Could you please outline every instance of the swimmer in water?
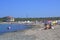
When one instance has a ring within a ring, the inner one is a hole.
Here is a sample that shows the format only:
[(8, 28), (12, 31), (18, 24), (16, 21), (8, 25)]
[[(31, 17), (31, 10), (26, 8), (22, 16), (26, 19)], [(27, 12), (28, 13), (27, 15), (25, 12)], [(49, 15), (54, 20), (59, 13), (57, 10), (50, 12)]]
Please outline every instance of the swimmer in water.
[(9, 25), (8, 30), (12, 28), (10, 27)]

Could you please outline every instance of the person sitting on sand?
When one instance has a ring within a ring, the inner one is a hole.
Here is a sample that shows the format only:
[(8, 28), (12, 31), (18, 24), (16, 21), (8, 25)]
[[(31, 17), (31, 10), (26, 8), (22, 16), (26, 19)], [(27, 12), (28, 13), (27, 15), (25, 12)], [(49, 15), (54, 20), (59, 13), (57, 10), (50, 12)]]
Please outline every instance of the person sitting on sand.
[(46, 22), (45, 24), (45, 28), (43, 29), (51, 29), (51, 25), (52, 27), (51, 23)]

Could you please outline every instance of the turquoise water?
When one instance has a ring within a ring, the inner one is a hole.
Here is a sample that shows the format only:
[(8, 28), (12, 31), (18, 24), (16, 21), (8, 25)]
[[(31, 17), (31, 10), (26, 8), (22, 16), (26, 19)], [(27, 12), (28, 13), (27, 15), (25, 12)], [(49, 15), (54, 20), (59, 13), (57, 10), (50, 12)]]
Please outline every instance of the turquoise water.
[[(13, 32), (21, 30), (25, 30), (31, 28), (30, 26), (21, 24), (0, 24), (0, 34), (6, 33), (9, 32)], [(10, 28), (10, 29), (7, 28), (11, 27)]]

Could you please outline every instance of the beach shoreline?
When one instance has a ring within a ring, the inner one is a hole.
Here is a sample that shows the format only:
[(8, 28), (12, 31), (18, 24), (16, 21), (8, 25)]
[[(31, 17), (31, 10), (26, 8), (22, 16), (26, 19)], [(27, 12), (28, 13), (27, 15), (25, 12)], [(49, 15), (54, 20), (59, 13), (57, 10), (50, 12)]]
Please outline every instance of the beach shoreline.
[(55, 28), (55, 29), (42, 30), (39, 30), (42, 28), (34, 28), (27, 30), (22, 31), (20, 32), (21, 31), (15, 32), (7, 33), (3, 35), (0, 36), (0, 40), (44, 40), (42, 39), (47, 40), (60, 40), (60, 31), (59, 33), (60, 27), (59, 28), (60, 25), (56, 25)]

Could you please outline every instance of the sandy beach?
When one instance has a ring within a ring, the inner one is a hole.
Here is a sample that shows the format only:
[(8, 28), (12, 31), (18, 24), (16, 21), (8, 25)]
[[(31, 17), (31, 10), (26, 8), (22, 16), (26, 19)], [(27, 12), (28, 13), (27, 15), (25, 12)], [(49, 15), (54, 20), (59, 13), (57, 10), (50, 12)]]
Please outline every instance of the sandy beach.
[(28, 30), (20, 31), (16, 32), (6, 33), (2, 35), (0, 35), (0, 40), (60, 40), (60, 25), (56, 25), (55, 28), (55, 29), (42, 30), (40, 29), (44, 26), (42, 25), (40, 26), (37, 27), (37, 26), (33, 28)]

